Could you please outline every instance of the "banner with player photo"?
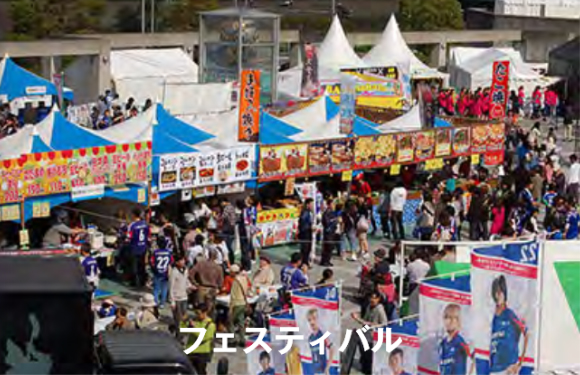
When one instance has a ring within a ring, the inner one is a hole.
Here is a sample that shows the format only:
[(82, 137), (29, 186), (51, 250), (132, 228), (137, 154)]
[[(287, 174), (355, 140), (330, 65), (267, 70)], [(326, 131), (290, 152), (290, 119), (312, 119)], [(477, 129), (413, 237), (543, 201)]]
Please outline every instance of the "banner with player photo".
[(476, 249), (472, 253), (471, 287), (474, 298), (471, 322), (477, 370), (477, 374), (483, 375), (499, 373), (504, 374), (531, 374), (535, 365), (535, 344), (538, 337), (537, 328), (537, 307), (539, 303), (538, 282), (538, 265), (539, 243), (531, 242), (514, 243)]
[(469, 331), (472, 311), (471, 307), (472, 299), (469, 275), (452, 278), (426, 280), (419, 285), (420, 299), (420, 347), (417, 360), (418, 364), (418, 374), (433, 375), (465, 375), (471, 373), (470, 368), (472, 368), (470, 335)]
[[(272, 345), (271, 335), (266, 335), (262, 341), (270, 346), (272, 349), (269, 353), (260, 346), (258, 346), (247, 354), (247, 370), (249, 375), (275, 375), (279, 374), (275, 370), (277, 362), (284, 361), (284, 359)], [(246, 341), (246, 348), (250, 347), (258, 339), (258, 335), (249, 337)]]
[(283, 355), (278, 352), (286, 346), (286, 340), (281, 340), (277, 338), (278, 336), (299, 335), (299, 333), (282, 332), (282, 327), (297, 327), (293, 311), (284, 311), (277, 314), (271, 315), (269, 317), (270, 335), (273, 339), (272, 348), (273, 350), (271, 354), (275, 352), (274, 356), (279, 356), (282, 360), (276, 360), (274, 366), (276, 374), (295, 374), (297, 375), (302, 374), (302, 367), (300, 357), (300, 350), (296, 341), (294, 342), (292, 347), (287, 353)]
[[(296, 322), (303, 339), (296, 342), (300, 350), (300, 356), (302, 364), (302, 375), (328, 374), (333, 375), (339, 375), (340, 359), (339, 350), (342, 338), (341, 333), (340, 307), (341, 287), (334, 286), (324, 286), (302, 291), (294, 291), (291, 298)], [(322, 340), (326, 333), (331, 334)], [(312, 347), (312, 342), (319, 342)]]
[[(375, 375), (406, 375), (417, 374), (417, 360), (420, 342), (417, 334), (418, 330), (418, 319), (414, 319), (388, 325), (386, 328), (391, 329), (391, 343), (395, 342), (400, 338), (402, 343), (395, 349), (389, 353), (383, 347), (373, 354), (373, 368), (372, 373)], [(372, 336), (375, 343), (378, 339), (376, 329)], [(386, 335), (382, 336), (386, 344)]]

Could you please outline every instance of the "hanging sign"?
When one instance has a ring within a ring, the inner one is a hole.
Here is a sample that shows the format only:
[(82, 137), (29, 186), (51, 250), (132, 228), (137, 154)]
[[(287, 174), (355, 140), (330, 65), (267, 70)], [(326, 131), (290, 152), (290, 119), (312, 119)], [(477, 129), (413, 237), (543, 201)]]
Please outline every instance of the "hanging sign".
[(240, 100), (239, 107), (238, 141), (243, 142), (259, 142), (259, 136), (260, 104), (260, 71), (256, 70), (243, 70), (241, 74)]
[(105, 185), (97, 185), (81, 186), (72, 188), (71, 193), (71, 197), (74, 203), (75, 202), (89, 199), (100, 198), (105, 195)]
[(490, 102), (489, 117), (492, 119), (504, 119), (506, 115), (506, 109), (508, 97), (509, 83), (509, 61), (497, 61), (493, 63), (492, 79), (492, 83), (490, 95)]
[(306, 98), (318, 97), (320, 91), (320, 83), (318, 73), (318, 68), (317, 47), (309, 43), (304, 44), (304, 58), (302, 75), (301, 90), (300, 96)]
[(340, 89), (340, 126), (339, 124), (340, 134), (349, 135), (353, 134), (353, 129), (355, 116), (356, 96), (356, 86), (357, 82), (356, 77), (345, 74), (341, 74)]
[(286, 179), (285, 185), (284, 196), (291, 196), (294, 194), (295, 182), (295, 178), (293, 177)]
[(260, 158), (260, 181), (266, 181), (281, 180), (290, 177), (298, 178), (307, 176), (308, 168), (306, 161), (308, 157), (308, 143), (293, 143), (293, 144), (270, 146), (265, 146), (261, 147)]
[(6, 205), (1, 207), (1, 220), (4, 221), (18, 221), (21, 219), (20, 214), (20, 205), (16, 204), (12, 204), (14, 205)]
[(341, 180), (344, 182), (348, 182), (352, 181), (353, 170), (348, 170), (347, 171), (343, 171), (342, 174)]
[(34, 203), (33, 201), (32, 212), (32, 218), (41, 218), (50, 217), (50, 202), (46, 201), (35, 201)]

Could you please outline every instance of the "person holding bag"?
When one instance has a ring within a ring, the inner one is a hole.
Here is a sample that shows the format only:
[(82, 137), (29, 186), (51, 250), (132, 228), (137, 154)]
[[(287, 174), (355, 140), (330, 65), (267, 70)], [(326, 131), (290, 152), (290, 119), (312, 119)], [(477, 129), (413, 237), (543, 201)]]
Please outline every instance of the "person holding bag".
[(233, 278), (232, 287), (230, 293), (230, 300), (229, 321), (230, 323), (229, 332), (234, 334), (234, 343), (241, 346), (245, 345), (245, 339), (244, 335), (245, 327), (245, 320), (249, 312), (250, 307), (247, 302), (247, 297), (250, 290), (251, 284), (246, 275), (240, 273), (240, 268), (236, 263), (230, 267), (230, 274)]

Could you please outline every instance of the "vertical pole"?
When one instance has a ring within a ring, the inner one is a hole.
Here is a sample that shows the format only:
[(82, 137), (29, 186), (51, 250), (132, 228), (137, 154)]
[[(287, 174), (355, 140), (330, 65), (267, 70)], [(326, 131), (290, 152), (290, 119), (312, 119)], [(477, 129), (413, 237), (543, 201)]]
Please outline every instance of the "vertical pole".
[[(405, 242), (401, 240), (401, 255), (400, 260), (399, 281), (399, 310), (400, 308), (401, 310), (404, 299), (403, 295), (404, 279), (404, 269), (405, 247)], [(395, 255), (395, 262), (396, 260), (396, 253)]]
[(335, 14), (336, 16), (336, 0), (332, 0), (332, 7), (331, 9), (332, 15), (333, 18)]
[(543, 289), (544, 267), (545, 260), (544, 260), (546, 240), (538, 243), (539, 244), (538, 255), (538, 268), (537, 291), (538, 300), (536, 302), (536, 320), (538, 329), (537, 330), (538, 334), (536, 338), (535, 349), (535, 367), (534, 372), (538, 373), (541, 368), (542, 361), (541, 360), (542, 324), (542, 305)]
[(146, 31), (146, 0), (141, 0), (141, 32), (143, 35)]
[(153, 33), (155, 32), (155, 0), (151, 0), (150, 5), (151, 3), (150, 16), (150, 32)]

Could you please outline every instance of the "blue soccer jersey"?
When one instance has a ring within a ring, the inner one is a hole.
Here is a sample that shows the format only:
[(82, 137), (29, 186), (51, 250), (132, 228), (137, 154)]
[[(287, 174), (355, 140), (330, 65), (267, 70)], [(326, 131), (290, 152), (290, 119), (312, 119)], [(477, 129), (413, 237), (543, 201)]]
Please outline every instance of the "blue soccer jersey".
[[(325, 348), (324, 354), (319, 354), (319, 347), (320, 343), (311, 347), (313, 371), (314, 374), (324, 374), (329, 359), (327, 357), (329, 348), (333, 345), (327, 337), (324, 341)], [(320, 329), (317, 333), (314, 333), (309, 336), (309, 343), (313, 342), (320, 339), (323, 335), (323, 333)]]
[(154, 275), (167, 279), (168, 279), (169, 266), (172, 262), (172, 252), (167, 249), (158, 249), (153, 252), (151, 259), (151, 263)]
[(91, 256), (88, 256), (83, 259), (82, 258), (81, 264), (83, 268), (85, 276), (86, 276), (88, 281), (91, 282), (97, 277), (98, 277), (99, 270), (97, 261)]
[(267, 369), (258, 373), (258, 375), (275, 375), (275, 370), (271, 367)]
[(544, 194), (543, 199), (544, 203), (549, 207), (553, 207), (554, 200), (557, 195), (557, 193), (553, 192), (546, 192), (548, 193)]
[(470, 355), (470, 351), (469, 347), (461, 335), (457, 333), (450, 338), (446, 336), (439, 345), (439, 354), (440, 362), (439, 366), (440, 370), (440, 375), (465, 375), (467, 372), (467, 359)]
[(575, 239), (578, 237), (579, 233), (579, 227), (580, 217), (578, 213), (575, 209), (573, 209), (567, 214), (566, 223), (566, 239)]
[(511, 309), (506, 308), (498, 315), (494, 315), (492, 322), (490, 357), (490, 372), (500, 372), (504, 371), (510, 366), (519, 361), (519, 342), (521, 334), (525, 334), (526, 330), (525, 324), (521, 321)]
[(132, 253), (136, 255), (141, 255), (146, 252), (149, 238), (149, 227), (145, 221), (140, 220), (131, 223), (128, 228), (128, 237)]

